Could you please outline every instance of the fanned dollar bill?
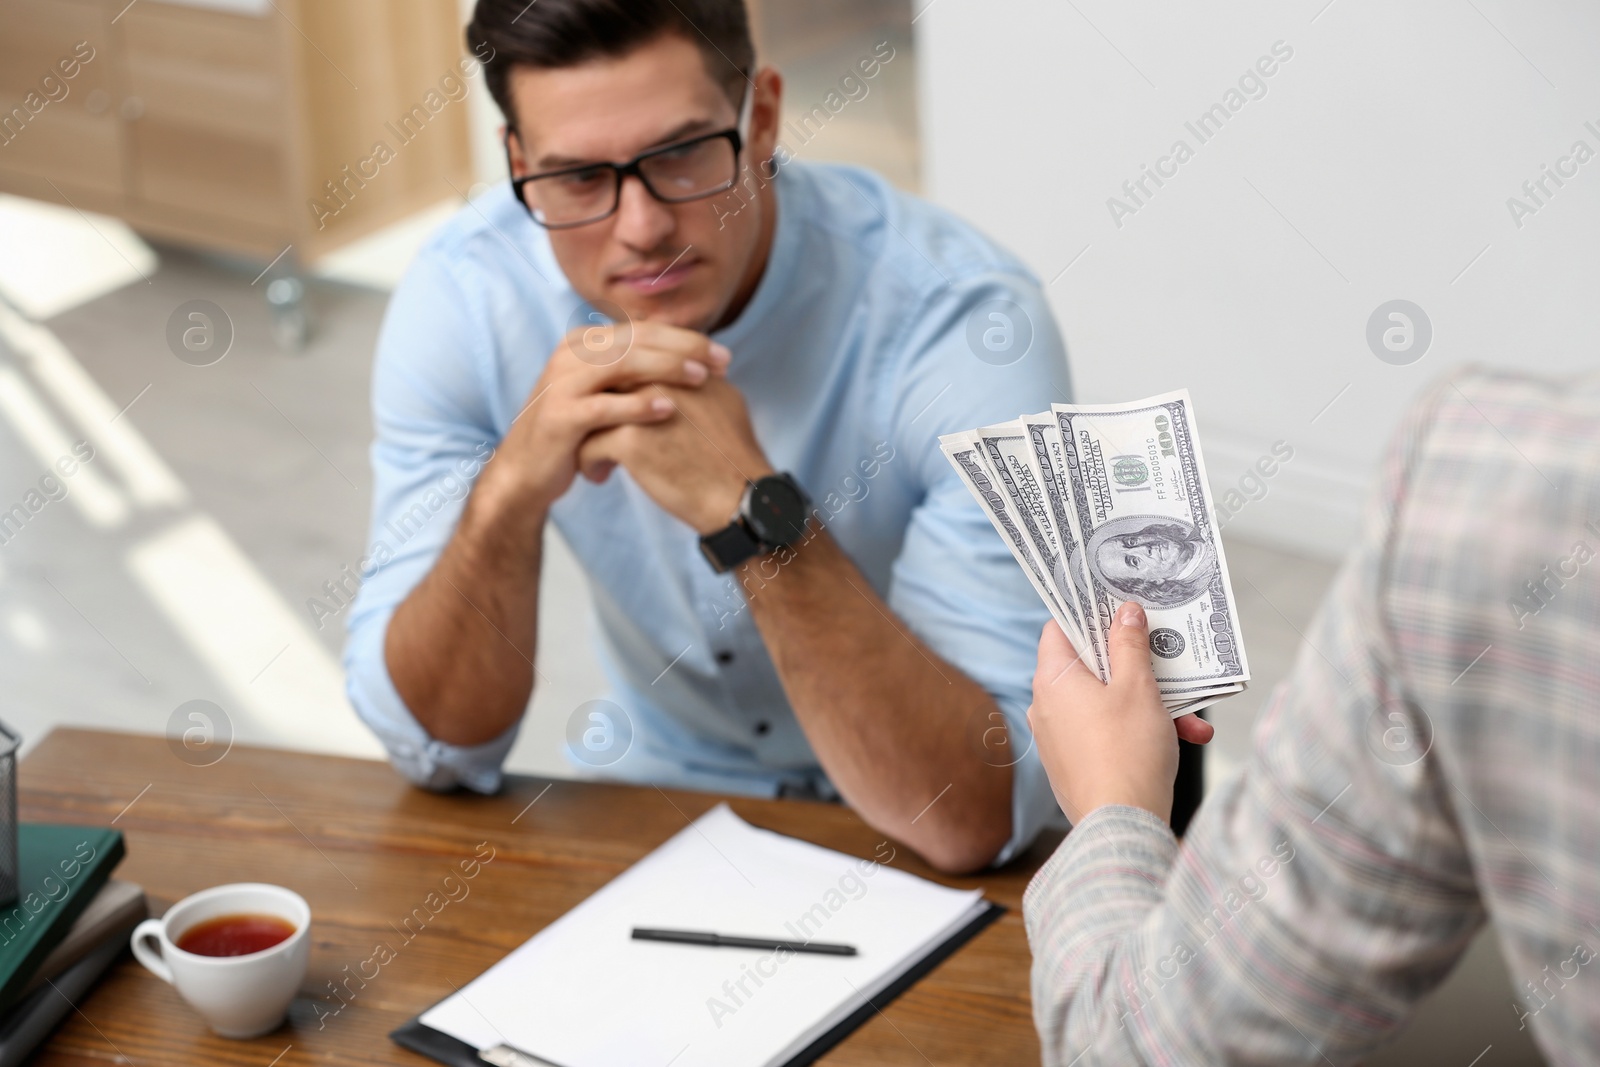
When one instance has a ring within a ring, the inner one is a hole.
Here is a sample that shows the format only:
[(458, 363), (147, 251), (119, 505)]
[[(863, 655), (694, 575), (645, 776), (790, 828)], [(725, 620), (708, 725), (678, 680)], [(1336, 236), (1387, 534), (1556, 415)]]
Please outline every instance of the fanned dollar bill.
[(1109, 677), (1108, 636), (1117, 607), (1128, 599), (1141, 603), (1149, 618), (1152, 662), (1165, 704), (1176, 715), (1196, 710), (1244, 689), (1250, 677), (1228, 570), (1207, 483), (1191, 399), (1186, 390), (1120, 405), (1053, 405), (1050, 411), (940, 438), (941, 447), (979, 501), (1086, 664), (1103, 679)]
[(1087, 635), (1083, 625), (1085, 607), (1065, 573), (1067, 555), (1047, 503), (1042, 479), (1029, 462), (1029, 444), (1015, 423), (977, 429), (973, 434), (1011, 507), (1012, 514), (1020, 520), (1021, 528), (1041, 565), (1052, 591), (1056, 595), (1065, 614), (1076, 626), (1067, 633)]
[[(1090, 618), (1093, 611), (1087, 573), (1083, 571), (1082, 536), (1071, 502), (1071, 490), (1060, 473), (1066, 470), (1063, 445), (1053, 411), (1018, 419), (1028, 446), (1027, 460), (1034, 476), (1041, 486), (1051, 521), (1061, 545), (1062, 559), (1057, 581), (1069, 587), (1068, 594), (1075, 601), (1079, 623)], [(1108, 676), (1108, 652), (1099, 627), (1079, 626), (1084, 639), (1073, 642), (1102, 679)]]
[(1028, 545), (1023, 532), (1023, 521), (1001, 487), (1001, 480), (984, 457), (982, 445), (975, 432), (945, 435), (940, 438), (941, 448), (997, 531), (1016, 557), (1036, 590), (1063, 631), (1077, 644), (1085, 638), (1081, 618), (1066, 613), (1061, 599), (1056, 593), (1048, 570)]

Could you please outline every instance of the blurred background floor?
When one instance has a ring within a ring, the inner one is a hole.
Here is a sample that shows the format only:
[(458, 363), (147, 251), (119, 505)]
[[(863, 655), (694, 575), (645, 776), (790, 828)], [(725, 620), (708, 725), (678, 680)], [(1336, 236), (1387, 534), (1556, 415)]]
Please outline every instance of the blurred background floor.
[[(366, 755), (380, 752), (344, 702), (338, 665), (343, 613), (330, 590), (363, 554), (370, 497), (368, 383), (374, 342), (392, 280), (419, 240), (456, 206), (442, 208), (341, 254), (308, 284), (314, 329), (306, 351), (289, 355), (274, 345), (257, 264), (234, 263), (162, 246), (145, 260), (125, 252), (138, 244), (107, 221), (50, 216), (61, 240), (97, 250), (109, 276), (129, 283), (95, 283), (100, 294), (33, 321), (0, 305), (0, 511), (24, 500), (73, 440), (92, 438), (99, 452), (0, 549), (0, 676), (7, 680), (2, 716), (33, 742), (58, 723), (172, 734), (201, 726), (191, 701), (207, 701), (222, 711), (204, 724), (248, 741)], [(787, 74), (787, 114), (795, 121), (825, 99), (861, 58), (885, 45), (894, 51), (877, 78), (794, 153), (801, 159), (842, 159), (876, 168), (910, 191), (919, 188), (912, 12), (899, 0), (764, 3), (764, 51)], [(1255, 678), (1250, 691), (1212, 709), (1219, 736), (1208, 753), (1208, 779), (1213, 786), (1244, 762), (1256, 713), (1291, 665), (1303, 631), (1333, 575), (1334, 563), (1231, 537), (1226, 543)], [(508, 765), (511, 770), (569, 776), (560, 748), (568, 715), (604, 688), (587, 639), (591, 614), (583, 577), (555, 535), (546, 559), (538, 667), (544, 677)], [(1373, 1063), (1509, 1064), (1539, 1061), (1513, 1027), (1509, 984), (1487, 937), (1402, 1043)], [(170, 317), (192, 299), (222, 308), (233, 339), (225, 359), (198, 368), (176, 359), (166, 337)], [(13, 231), (38, 214), (25, 203), (0, 199)], [(337, 607), (334, 618), (320, 618), (311, 601)], [(62, 284), (83, 284), (81, 268)]]

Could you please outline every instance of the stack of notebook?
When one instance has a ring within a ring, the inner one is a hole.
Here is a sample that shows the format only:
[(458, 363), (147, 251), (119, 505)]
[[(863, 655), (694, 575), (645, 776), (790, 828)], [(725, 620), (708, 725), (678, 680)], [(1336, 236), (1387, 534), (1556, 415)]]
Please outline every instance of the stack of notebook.
[(17, 902), (0, 908), (0, 1067), (22, 1064), (127, 946), (133, 928), (148, 914), (143, 889), (108, 877), (126, 851), (121, 833), (107, 828), (23, 823), (18, 828), (19, 873)]

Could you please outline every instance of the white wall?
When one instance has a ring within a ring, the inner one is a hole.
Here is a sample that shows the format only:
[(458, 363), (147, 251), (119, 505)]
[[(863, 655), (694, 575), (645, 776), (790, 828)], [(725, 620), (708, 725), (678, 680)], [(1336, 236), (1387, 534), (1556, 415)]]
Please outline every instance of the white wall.
[[(1485, 362), (1553, 373), (1598, 365), (1595, 339), (1600, 313), (1600, 157), (1588, 162), (1518, 227), (1506, 201), (1581, 142), (1600, 153), (1600, 6), (1578, 0), (1419, 0), (1398, 5), (1367, 0), (1156, 4), (1104, 0), (915, 0), (926, 194), (968, 218), (1021, 254), (1045, 282), (1068, 341), (1079, 400), (1125, 400), (1184, 385), (1194, 391), (1214, 487), (1233, 484), (1279, 439), (1296, 454), (1231, 522), (1230, 530), (1319, 554), (1339, 553), (1354, 533), (1368, 478), (1406, 402), (1427, 382), (1462, 363)], [(1377, 306), (1398, 297), (1417, 303), (1433, 323), (1432, 347), (1412, 366), (1389, 366), (1368, 350), (1365, 325)], [(1280, 40), (1294, 52), (1205, 144), (1186, 128)], [(1195, 154), (1117, 226), (1107, 203), (1151, 166), (1181, 138)]]

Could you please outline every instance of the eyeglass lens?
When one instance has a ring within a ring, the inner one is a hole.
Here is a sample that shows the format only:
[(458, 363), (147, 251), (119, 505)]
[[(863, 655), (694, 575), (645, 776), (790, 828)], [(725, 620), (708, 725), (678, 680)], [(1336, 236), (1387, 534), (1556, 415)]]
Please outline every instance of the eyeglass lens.
[[(732, 143), (727, 137), (717, 136), (686, 143), (640, 159), (638, 169), (652, 195), (671, 204), (701, 198), (729, 187), (736, 177), (737, 160)], [(604, 218), (617, 209), (621, 176), (614, 167), (599, 165), (528, 181), (523, 187), (523, 196), (529, 208), (545, 225), (572, 225)]]

